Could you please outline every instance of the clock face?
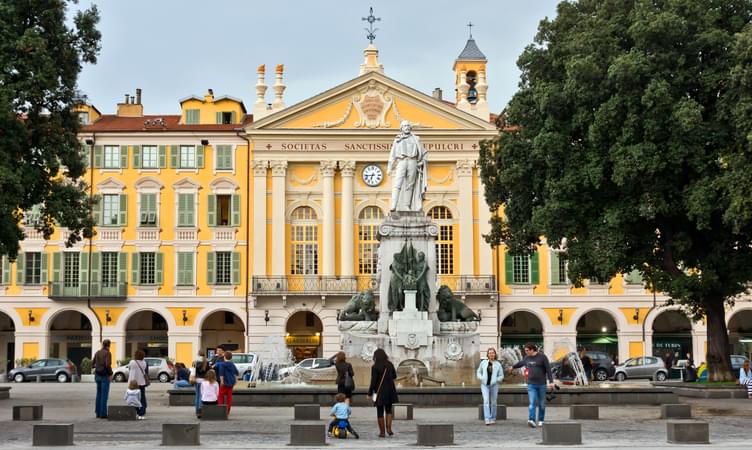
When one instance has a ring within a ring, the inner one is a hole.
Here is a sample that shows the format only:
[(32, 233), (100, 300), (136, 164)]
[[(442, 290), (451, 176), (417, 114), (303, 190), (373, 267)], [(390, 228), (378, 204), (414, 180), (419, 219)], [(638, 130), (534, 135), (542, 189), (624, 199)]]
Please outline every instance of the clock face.
[(383, 173), (380, 167), (372, 164), (365, 167), (362, 172), (362, 178), (365, 183), (369, 186), (373, 187), (377, 186), (382, 182), (383, 178)]

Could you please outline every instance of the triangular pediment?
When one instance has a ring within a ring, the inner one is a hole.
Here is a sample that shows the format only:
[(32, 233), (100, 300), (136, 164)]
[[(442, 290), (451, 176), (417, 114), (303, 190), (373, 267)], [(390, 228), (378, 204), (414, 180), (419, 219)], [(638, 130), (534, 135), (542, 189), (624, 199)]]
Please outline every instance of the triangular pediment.
[(245, 129), (249, 134), (257, 130), (283, 130), (287, 129), (332, 130), (398, 130), (401, 120), (407, 120), (417, 129), (480, 131), (495, 130), (495, 126), (488, 120), (484, 120), (460, 110), (453, 105), (411, 88), (377, 72), (369, 72), (304, 101), (286, 108), (254, 122)]

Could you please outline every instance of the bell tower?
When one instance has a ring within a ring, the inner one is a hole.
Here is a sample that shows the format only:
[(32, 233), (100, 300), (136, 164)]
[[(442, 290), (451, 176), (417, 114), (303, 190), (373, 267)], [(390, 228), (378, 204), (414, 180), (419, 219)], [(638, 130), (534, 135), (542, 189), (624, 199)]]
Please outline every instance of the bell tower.
[[(455, 61), (453, 69), (455, 73), (456, 104), (457, 108), (474, 115), (484, 120), (489, 120), (490, 112), (487, 100), (487, 94), (488, 86), (486, 80), (486, 71), (487, 59), (478, 47), (470, 32), (466, 45)], [(471, 30), (472, 23), (467, 25)]]

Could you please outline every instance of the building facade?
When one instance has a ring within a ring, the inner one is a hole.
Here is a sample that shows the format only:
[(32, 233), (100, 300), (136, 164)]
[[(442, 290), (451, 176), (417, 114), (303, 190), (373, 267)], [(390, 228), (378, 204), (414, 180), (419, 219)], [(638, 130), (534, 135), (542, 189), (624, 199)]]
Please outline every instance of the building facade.
[[(477, 165), (479, 142), (498, 133), (487, 100), (486, 59), (471, 37), (454, 64), (456, 95), (447, 101), (439, 89), (429, 96), (386, 76), (373, 44), (366, 48), (359, 76), (292, 106), (284, 105), (284, 67), (278, 65), (268, 86), (265, 66), (259, 66), (255, 101), (249, 112), (240, 99), (208, 93), (181, 99), (179, 115), (144, 115), (140, 91), (117, 106), (117, 114), (104, 115), (91, 105), (80, 106), (91, 196), (97, 197), (97, 236), (66, 249), (66, 230), (59, 230), (47, 241), (34, 228), (34, 211), (25, 212), (26, 234), (18, 259), (12, 263), (3, 257), (0, 284), (0, 361), (64, 356), (77, 363), (97, 350), (101, 339), (111, 339), (116, 361), (131, 357), (136, 349), (189, 364), (199, 349), (209, 350), (221, 344), (232, 350), (263, 353), (282, 341), (296, 359), (331, 355), (340, 349), (338, 315), (355, 291), (376, 287), (378, 267), (377, 227), (388, 212), (391, 190), (386, 165), (391, 144), (402, 120), (410, 120), (428, 152), (428, 189), (423, 209), (440, 228), (437, 244), (437, 278), (480, 315), (481, 348), (539, 342), (550, 356), (579, 344), (609, 353), (619, 359), (667, 351), (692, 352), (697, 362), (704, 359), (707, 338), (703, 322), (692, 322), (676, 307), (664, 307), (666, 297), (646, 291), (638, 274), (616, 275), (609, 283), (575, 288), (568, 281), (565, 261), (543, 241), (537, 252), (528, 258), (508, 254), (502, 246), (493, 250), (484, 240), (490, 218)], [(726, 314), (735, 352), (749, 354), (752, 337), (752, 303), (743, 298)]]

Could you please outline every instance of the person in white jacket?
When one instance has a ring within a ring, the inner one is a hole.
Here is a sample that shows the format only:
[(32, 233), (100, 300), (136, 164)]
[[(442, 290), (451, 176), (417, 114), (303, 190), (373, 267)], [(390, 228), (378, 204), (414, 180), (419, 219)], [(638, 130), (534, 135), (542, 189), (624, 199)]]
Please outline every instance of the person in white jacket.
[(497, 401), (499, 385), (503, 380), (504, 376), (501, 364), (497, 359), (497, 353), (494, 347), (487, 350), (487, 358), (481, 361), (476, 373), (477, 377), (480, 381), (482, 395), (483, 399), (485, 424), (490, 425), (496, 423)]
[(739, 378), (739, 384), (746, 387), (749, 399), (752, 399), (752, 372), (750, 369), (750, 361), (745, 361), (740, 369)]

